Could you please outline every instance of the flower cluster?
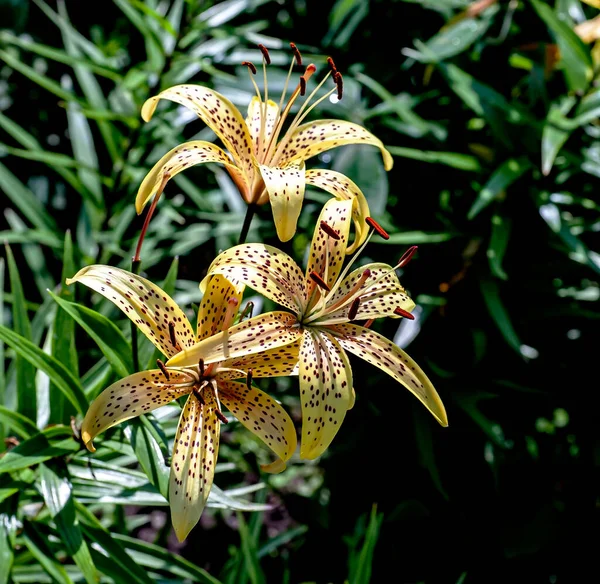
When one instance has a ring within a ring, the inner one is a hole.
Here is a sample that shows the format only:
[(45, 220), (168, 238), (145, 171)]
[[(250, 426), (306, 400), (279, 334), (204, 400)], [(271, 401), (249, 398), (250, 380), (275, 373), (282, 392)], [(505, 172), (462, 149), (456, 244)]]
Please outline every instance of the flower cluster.
[[(298, 98), (305, 96), (308, 81), (317, 68), (309, 64), (284, 105), (293, 67), (303, 64), (298, 49), (292, 44), (293, 58), (279, 105), (269, 99), (265, 70), (270, 61), (267, 49), (261, 46), (265, 76), (264, 98), (253, 80), (257, 93), (250, 104), (246, 120), (225, 97), (205, 87), (188, 85), (171, 87), (144, 103), (142, 118), (150, 120), (160, 99), (169, 99), (192, 109), (220, 138), (228, 152), (207, 141), (186, 142), (167, 153), (146, 176), (137, 194), (136, 207), (139, 213), (150, 199), (156, 204), (170, 178), (191, 165), (215, 161), (224, 165), (246, 202), (253, 204), (271, 203), (277, 233), (282, 242), (290, 239), (295, 232), (306, 185), (318, 186), (334, 196), (323, 207), (312, 238), (305, 272), (288, 255), (270, 245), (245, 243), (224, 251), (213, 262), (200, 286), (203, 293), (195, 331), (182, 309), (159, 287), (134, 273), (104, 265), (86, 266), (67, 283), (80, 282), (112, 301), (164, 355), (167, 361), (157, 360), (155, 369), (135, 373), (111, 385), (93, 402), (82, 423), (81, 436), (88, 449), (94, 452), (93, 439), (106, 429), (186, 396), (173, 448), (169, 492), (172, 520), (177, 537), (183, 540), (200, 518), (211, 488), (219, 445), (220, 425), (227, 422), (222, 405), (271, 449), (277, 458), (263, 470), (280, 473), (297, 448), (295, 425), (281, 404), (253, 384), (254, 378), (297, 375), (299, 381), (302, 415), (300, 458), (315, 459), (327, 449), (356, 400), (348, 352), (378, 367), (413, 393), (442, 425), (447, 425), (446, 411), (430, 380), (415, 362), (395, 344), (369, 328), (372, 321), (380, 317), (411, 318), (414, 305), (395, 273), (409, 261), (416, 248), (411, 248), (395, 266), (375, 262), (352, 269), (355, 260), (374, 232), (387, 236), (371, 217), (364, 194), (349, 178), (331, 170), (305, 170), (305, 160), (328, 149), (345, 144), (360, 143), (376, 145), (382, 152), (386, 169), (392, 168), (392, 158), (379, 140), (359, 125), (339, 120), (303, 121), (312, 108), (335, 91), (342, 98), (343, 80), (330, 58), (330, 71), (305, 100), (284, 132), (284, 124)], [(278, 304), (284, 309), (246, 318), (240, 307), (246, 286)], [(330, 76), (335, 87), (316, 100), (317, 93)], [(257, 72), (254, 64), (245, 62), (251, 77)], [(346, 255), (356, 252), (346, 264)]]

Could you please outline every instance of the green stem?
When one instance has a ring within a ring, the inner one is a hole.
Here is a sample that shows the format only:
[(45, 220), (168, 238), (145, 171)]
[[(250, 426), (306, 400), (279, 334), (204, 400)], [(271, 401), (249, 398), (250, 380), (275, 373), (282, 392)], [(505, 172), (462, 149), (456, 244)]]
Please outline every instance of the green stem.
[(258, 206), (256, 203), (248, 203), (247, 209), (243, 225), (238, 242), (239, 245), (245, 243), (249, 230), (251, 222), (256, 211)]

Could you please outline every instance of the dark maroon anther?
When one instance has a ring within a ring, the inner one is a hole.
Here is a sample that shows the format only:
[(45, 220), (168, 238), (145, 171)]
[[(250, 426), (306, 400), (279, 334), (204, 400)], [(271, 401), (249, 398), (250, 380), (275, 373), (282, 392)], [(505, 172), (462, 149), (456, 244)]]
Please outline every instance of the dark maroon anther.
[(201, 358), (200, 358), (198, 363), (199, 371), (201, 376), (204, 376), (205, 367), (204, 362), (205, 361)]
[(252, 62), (247, 61), (243, 61), (241, 64), (244, 66), (247, 66), (253, 75), (256, 75), (257, 71), (256, 67), (255, 66)]
[(262, 44), (258, 44), (258, 47), (260, 50), (267, 65), (271, 65), (271, 61), (269, 53), (266, 47)]
[(414, 315), (413, 315), (407, 311), (399, 307), (398, 307), (394, 309), (394, 314), (401, 316), (410, 320), (414, 320), (415, 319)]
[(337, 69), (333, 60), (331, 57), (328, 57), (327, 59), (327, 63), (331, 71), (335, 74), (336, 71), (337, 73)]
[(172, 321), (168, 323), (168, 327), (169, 331), (170, 341), (174, 348), (178, 349), (178, 345), (175, 332), (175, 325)]
[(343, 96), (343, 78), (341, 73), (337, 72), (334, 75), (334, 80), (336, 84), (337, 88), (337, 96), (338, 100), (341, 100)]
[(248, 369), (247, 371), (246, 382), (247, 388), (250, 390), (252, 387), (252, 369)]
[(164, 363), (159, 359), (156, 360), (157, 365), (165, 377), (167, 381), (170, 381), (170, 376), (168, 371)]
[(228, 419), (218, 408), (214, 410), (217, 416), (222, 423), (228, 423)]
[(419, 247), (415, 245), (415, 246), (410, 247), (403, 255), (400, 259), (397, 266), (399, 268), (401, 268), (405, 266), (409, 263), (413, 256), (416, 252), (418, 248)]
[(309, 275), (312, 280), (321, 288), (329, 292), (330, 288), (327, 284), (316, 272), (312, 271)]
[(356, 297), (350, 306), (348, 313), (348, 319), (351, 321), (355, 319), (359, 308), (360, 302), (360, 297)]
[(296, 43), (290, 42), (290, 46), (294, 55), (297, 65), (301, 66), (302, 64), (302, 57), (300, 52), (295, 44)]
[(331, 237), (336, 240), (340, 240), (340, 236), (339, 233), (330, 226), (324, 221), (320, 221), (320, 228)]
[(306, 80), (302, 75), (300, 78), (300, 95), (303, 96), (305, 95), (306, 91)]
[(375, 232), (377, 232), (379, 236), (386, 240), (390, 239), (389, 238), (389, 234), (372, 218), (368, 216), (365, 221), (369, 226), (373, 228)]
[(206, 405), (205, 401), (200, 392), (199, 388), (195, 387), (194, 386), (193, 392), (195, 396), (198, 400), (202, 406)]

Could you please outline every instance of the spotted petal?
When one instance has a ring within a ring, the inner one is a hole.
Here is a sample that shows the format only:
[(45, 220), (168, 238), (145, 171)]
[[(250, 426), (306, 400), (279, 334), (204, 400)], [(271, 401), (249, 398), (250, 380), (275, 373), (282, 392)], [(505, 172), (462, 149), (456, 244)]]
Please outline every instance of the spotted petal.
[(305, 328), (304, 341), (300, 351), (299, 372), (302, 412), (302, 432), (300, 458), (313, 459), (321, 455), (329, 445), (339, 429), (347, 411), (353, 403), (352, 390), (352, 371), (346, 355), (339, 343), (325, 331), (312, 328)]
[(205, 405), (201, 404), (194, 394), (190, 395), (181, 414), (174, 444), (169, 485), (169, 500), (173, 526), (178, 540), (183, 541), (198, 521), (206, 504), (213, 481), (215, 464), (218, 454), (220, 431), (220, 424), (216, 414), (217, 405), (212, 390), (201, 392)]
[[(415, 304), (401, 285), (393, 268), (387, 264), (379, 263), (372, 263), (359, 268), (347, 275), (328, 300), (327, 307), (335, 307), (349, 293), (354, 290), (366, 270), (370, 269), (370, 275), (359, 289), (360, 293), (359, 309), (352, 320), (362, 320), (386, 317), (399, 318), (393, 311), (398, 307), (408, 312), (413, 311)], [(352, 301), (347, 301), (336, 309), (328, 310), (326, 314), (318, 320), (319, 324), (326, 325), (348, 322), (348, 314)]]
[(247, 372), (251, 370), (251, 374), (253, 378), (281, 376), (285, 376), (297, 374), (297, 368), (299, 356), (300, 340), (293, 343), (258, 353), (243, 356), (225, 360), (219, 364), (218, 379), (237, 379), (247, 376)]
[[(310, 295), (316, 285), (314, 281), (310, 279), (309, 274), (313, 271), (323, 279), (331, 289), (333, 286), (341, 270), (345, 257), (345, 253), (348, 241), (353, 203), (353, 200), (344, 200), (330, 199), (324, 206), (319, 217), (314, 233), (309, 253), (306, 273), (307, 289), (307, 294)], [(323, 221), (339, 234), (339, 239), (330, 236), (320, 226)]]
[[(250, 287), (271, 300), (297, 313), (302, 311), (305, 301), (305, 277), (292, 258), (274, 247), (262, 244), (242, 244), (229, 249), (221, 253), (213, 262), (208, 270), (208, 275), (222, 274), (230, 280), (235, 282), (239, 281)], [(206, 284), (206, 278), (200, 286), (203, 291)]]
[(243, 293), (243, 286), (235, 286), (227, 280), (223, 275), (218, 274), (208, 278), (204, 293), (198, 311), (197, 340), (200, 341), (217, 333), (223, 330), (224, 319), (228, 310), (230, 300), (234, 300), (236, 307), (240, 305)]
[[(159, 350), (169, 357), (173, 356), (183, 348), (192, 346), (195, 341), (193, 330), (185, 314), (168, 294), (148, 280), (137, 275), (121, 269), (103, 265), (92, 265), (82, 269), (73, 278), (65, 280), (68, 285), (78, 281), (101, 294), (112, 302), (129, 317), (146, 336)], [(169, 322), (174, 326), (176, 345), (172, 344), (170, 339)]]
[(241, 168), (247, 177), (251, 177), (254, 171), (252, 139), (242, 116), (238, 109), (225, 97), (217, 92), (205, 87), (197, 85), (177, 85), (162, 91), (158, 96), (152, 97), (145, 102), (142, 108), (142, 118), (147, 122), (151, 119), (160, 99), (167, 99), (187, 107), (193, 111), (212, 129), (232, 155), (237, 166)]
[(353, 207), (352, 216), (355, 226), (355, 235), (353, 243), (347, 247), (346, 254), (351, 254), (364, 242), (369, 232), (369, 228), (366, 223), (366, 218), (370, 216), (368, 204), (365, 196), (355, 183), (341, 173), (335, 171), (323, 169), (315, 169), (306, 171), (306, 184), (321, 188), (340, 200), (354, 199), (356, 202)]
[(306, 123), (299, 126), (290, 136), (285, 138), (285, 144), (277, 158), (277, 164), (283, 165), (296, 160), (305, 160), (331, 148), (349, 144), (369, 144), (378, 147), (382, 153), (385, 169), (389, 171), (393, 165), (393, 159), (381, 141), (363, 127), (357, 124), (340, 120), (324, 119)]
[(431, 382), (417, 364), (402, 350), (383, 336), (366, 328), (351, 324), (338, 324), (329, 328), (335, 335), (341, 346), (352, 353), (383, 370), (403, 385), (420, 400), (442, 426), (448, 426), (447, 415), (442, 401)]
[(167, 363), (167, 367), (181, 367), (197, 365), (200, 359), (209, 364), (254, 354), (284, 346), (297, 342), (301, 335), (296, 316), (290, 313), (280, 311), (262, 314), (233, 326), (228, 330), (203, 340), (173, 357)]
[(267, 394), (255, 387), (248, 388), (245, 383), (226, 381), (219, 381), (219, 396), (221, 401), (241, 423), (263, 441), (279, 458), (283, 464), (273, 465), (279, 472), (285, 469), (285, 463), (295, 451), (297, 443), (295, 427), (293, 422), (283, 407)]
[[(254, 153), (258, 160), (263, 161), (267, 152), (279, 114), (279, 108), (277, 104), (271, 100), (263, 102), (256, 96), (251, 99), (248, 109), (248, 114), (246, 120), (246, 124), (249, 130), (254, 146)], [(264, 121), (261, 129), (261, 120), (265, 119)], [(259, 135), (261, 139), (260, 148), (259, 147)]]
[(225, 165), (233, 179), (240, 188), (241, 192), (245, 192), (248, 188), (244, 174), (232, 162), (229, 156), (219, 147), (209, 142), (203, 141), (192, 141), (181, 144), (164, 155), (154, 166), (144, 179), (137, 193), (135, 204), (137, 213), (141, 213), (147, 202), (157, 193), (162, 191), (168, 181), (180, 172), (194, 165), (206, 163), (219, 163)]
[(184, 395), (189, 392), (193, 379), (191, 375), (185, 372), (170, 371), (168, 381), (160, 370), (150, 370), (133, 374), (113, 384), (103, 391), (93, 402), (87, 412), (81, 427), (81, 437), (86, 446), (91, 452), (95, 451), (92, 441), (95, 437), (109, 428), (124, 421), (152, 411)]
[(293, 163), (283, 168), (260, 165), (260, 171), (268, 193), (278, 237), (282, 241), (287, 241), (292, 238), (296, 231), (297, 221), (301, 211), (305, 189), (305, 166), (303, 161), (299, 163)]

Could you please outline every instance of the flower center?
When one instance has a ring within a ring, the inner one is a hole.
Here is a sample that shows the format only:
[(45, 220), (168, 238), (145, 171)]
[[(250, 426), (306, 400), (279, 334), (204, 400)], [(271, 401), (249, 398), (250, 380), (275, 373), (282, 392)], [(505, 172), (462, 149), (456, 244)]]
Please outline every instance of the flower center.
[[(260, 127), (257, 139), (257, 158), (259, 163), (271, 166), (276, 166), (281, 157), (286, 143), (297, 128), (314, 108), (336, 91), (338, 100), (342, 98), (343, 90), (343, 76), (338, 72), (332, 59), (328, 57), (329, 71), (317, 86), (309, 95), (297, 112), (284, 136), (278, 144), (278, 139), (281, 134), (284, 123), (298, 97), (305, 97), (308, 82), (310, 78), (317, 70), (315, 64), (309, 64), (299, 79), (298, 83), (284, 106), (294, 66), (302, 66), (302, 56), (294, 43), (290, 43), (292, 57), (282, 93), (276, 111), (272, 114), (274, 119), (269, 119), (269, 98), (267, 74), (266, 68), (271, 62), (269, 52), (264, 45), (258, 45), (262, 55), (262, 64), (264, 83), (264, 96), (260, 90), (253, 76), (257, 74), (257, 69), (252, 62), (244, 61), (242, 64), (248, 67), (249, 75), (260, 103)], [(336, 86), (314, 101), (318, 92), (329, 77), (333, 78)]]

